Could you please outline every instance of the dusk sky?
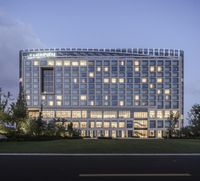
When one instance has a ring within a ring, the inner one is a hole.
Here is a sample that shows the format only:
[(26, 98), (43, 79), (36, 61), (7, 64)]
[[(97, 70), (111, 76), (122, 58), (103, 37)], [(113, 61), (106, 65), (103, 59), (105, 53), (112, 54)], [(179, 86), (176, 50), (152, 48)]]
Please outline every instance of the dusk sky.
[(50, 48), (58, 47), (97, 48), (166, 48), (183, 49), (185, 53), (185, 116), (194, 103), (200, 103), (200, 0), (54, 0), (36, 0), (32, 1), (24, 0), (0, 0), (0, 86), (5, 91), (11, 91), (15, 96), (18, 91), (18, 61), (19, 57), (18, 52), (20, 49), (45, 47)]

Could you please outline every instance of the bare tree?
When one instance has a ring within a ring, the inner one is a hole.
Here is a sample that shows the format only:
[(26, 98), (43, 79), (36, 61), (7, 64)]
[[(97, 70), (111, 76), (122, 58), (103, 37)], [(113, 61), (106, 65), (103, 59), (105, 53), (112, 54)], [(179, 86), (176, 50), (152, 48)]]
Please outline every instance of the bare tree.
[(176, 130), (175, 130), (177, 123), (178, 125), (180, 115), (179, 112), (173, 113), (171, 110), (169, 117), (168, 116), (169, 125), (168, 132), (169, 138), (172, 138), (175, 134), (176, 136)]

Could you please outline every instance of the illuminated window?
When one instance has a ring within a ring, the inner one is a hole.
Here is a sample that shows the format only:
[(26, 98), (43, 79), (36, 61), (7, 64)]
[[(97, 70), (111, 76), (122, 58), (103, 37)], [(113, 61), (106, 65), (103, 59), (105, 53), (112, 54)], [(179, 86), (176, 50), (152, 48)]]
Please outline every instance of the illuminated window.
[(117, 79), (116, 78), (112, 78), (111, 81), (112, 83), (116, 83), (117, 81)]
[(54, 118), (55, 116), (55, 112), (53, 111), (42, 111), (42, 114), (43, 118)]
[(130, 111), (119, 111), (119, 118), (130, 118)]
[(117, 118), (117, 112), (115, 111), (105, 111), (104, 114), (104, 118)]
[(62, 100), (62, 96), (61, 95), (57, 95), (56, 98), (58, 100)]
[(35, 60), (34, 62), (34, 66), (38, 66), (39, 65), (39, 61)]
[(93, 128), (94, 128), (95, 124), (94, 122), (90, 122), (90, 126), (88, 127)]
[(81, 111), (72, 111), (72, 118), (81, 118)]
[(165, 100), (169, 100), (170, 97), (167, 95), (165, 96)]
[(80, 66), (86, 66), (87, 64), (87, 62), (83, 60), (80, 61)]
[(157, 83), (162, 83), (162, 78), (157, 78)]
[(139, 100), (139, 98), (140, 100), (139, 95), (135, 95), (134, 98), (135, 100)]
[(102, 122), (96, 122), (96, 128), (102, 128)]
[(155, 87), (153, 86), (155, 85), (151, 84), (149, 86), (151, 89)]
[(104, 135), (105, 137), (109, 137), (109, 130), (105, 130)]
[(81, 83), (86, 83), (87, 82), (87, 78), (81, 78)]
[(89, 75), (89, 77), (94, 77), (94, 72), (90, 72)]
[(45, 97), (47, 96), (43, 95), (41, 96), (42, 100), (45, 100), (47, 98)]
[(142, 83), (146, 83), (147, 82), (147, 78), (142, 78)]
[(139, 106), (141, 104), (137, 101), (135, 101), (134, 104), (135, 106)]
[(124, 61), (120, 61), (120, 65), (123, 66), (124, 66)]
[(94, 105), (94, 101), (90, 101), (90, 105), (93, 106)]
[(138, 66), (139, 65), (139, 61), (135, 60), (134, 63), (135, 66)]
[(82, 118), (87, 118), (87, 111), (85, 110), (83, 111), (82, 112)]
[(172, 113), (175, 115), (180, 113), (176, 110), (173, 110)]
[(104, 67), (104, 71), (108, 72), (106, 71), (108, 71), (108, 67)]
[(56, 61), (56, 66), (62, 66), (62, 61)]
[(56, 117), (59, 118), (71, 118), (71, 111), (56, 111)]
[(147, 118), (147, 112), (134, 112), (134, 118)]
[(150, 72), (154, 72), (155, 71), (155, 67), (154, 66), (150, 66)]
[(71, 118), (71, 111), (65, 111), (66, 113), (66, 118)]
[(93, 118), (102, 118), (102, 111), (91, 111), (90, 113), (90, 117)]
[(157, 94), (161, 94), (161, 90), (159, 88), (157, 91)]
[(162, 71), (162, 67), (158, 66), (157, 69), (158, 72), (161, 72)]
[(62, 102), (60, 101), (58, 101), (56, 102), (57, 106), (61, 106), (62, 104)]
[(155, 111), (151, 110), (150, 112), (149, 110), (149, 117), (151, 118), (155, 118), (156, 114), (155, 116)]
[(69, 122), (64, 122), (63, 125), (65, 128), (68, 128), (68, 125), (71, 123)]
[(49, 60), (47, 64), (49, 66), (54, 66), (54, 61), (53, 60)]
[(109, 83), (109, 78), (104, 78), (104, 83)]
[(111, 122), (111, 128), (117, 128), (117, 122)]
[(28, 112), (29, 116), (29, 117), (36, 118), (39, 116), (39, 112), (37, 111), (30, 111)]
[(119, 105), (122, 106), (124, 105), (124, 101), (119, 101)]
[(80, 100), (86, 100), (87, 98), (87, 96), (85, 95), (81, 95), (80, 98)]
[(73, 128), (79, 128), (79, 122), (72, 122), (73, 124)]
[(54, 104), (54, 102), (53, 101), (49, 101), (49, 106), (53, 106)]
[(155, 131), (154, 130), (150, 130), (150, 137), (155, 137)]
[(105, 100), (108, 100), (108, 95), (105, 95), (104, 99), (105, 97)]
[(170, 111), (165, 111), (164, 114), (164, 118), (169, 118), (170, 114)]
[(116, 130), (112, 130), (111, 133), (111, 137), (116, 138), (117, 134), (116, 135)]
[(87, 128), (87, 122), (80, 122), (80, 128)]
[(79, 64), (79, 62), (77, 61), (73, 61), (72, 64), (72, 66), (78, 66)]
[(110, 126), (110, 122), (104, 122), (104, 128), (109, 128)]
[(101, 67), (97, 67), (97, 71), (100, 72), (101, 71)]
[(144, 128), (142, 129), (147, 128), (147, 120), (134, 120), (134, 128)]
[(135, 67), (135, 72), (139, 72), (139, 67)]
[(64, 61), (64, 66), (70, 66), (70, 61)]
[(124, 78), (119, 78), (119, 83), (124, 83)]
[(125, 122), (121, 122), (120, 120), (119, 124), (119, 128), (125, 128)]
[(77, 78), (74, 78), (73, 81), (75, 83), (77, 83)]
[(170, 89), (165, 89), (165, 94), (170, 94)]
[(27, 95), (26, 98), (28, 100), (30, 100), (30, 95)]
[(157, 118), (162, 119), (163, 118), (163, 114), (162, 111), (157, 111)]

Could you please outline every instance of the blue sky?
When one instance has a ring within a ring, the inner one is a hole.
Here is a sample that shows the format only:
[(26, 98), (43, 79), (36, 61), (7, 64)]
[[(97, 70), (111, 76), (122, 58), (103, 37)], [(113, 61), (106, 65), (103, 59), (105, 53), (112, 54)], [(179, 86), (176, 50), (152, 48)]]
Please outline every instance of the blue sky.
[[(114, 48), (127, 48), (131, 47), (146, 48), (172, 48), (183, 49), (185, 52), (185, 112), (187, 112), (193, 103), (200, 103), (200, 74), (199, 76), (200, 59), (199, 55), (200, 49), (200, 0), (105, 0), (33, 0), (35, 1), (21, 0), (17, 1), (11, 0), (0, 0), (0, 51), (4, 53), (0, 57), (1, 66), (0, 71), (1, 78), (0, 83), (6, 89), (16, 92), (18, 71), (15, 70), (18, 62), (17, 50), (22, 48), (47, 47), (59, 47)], [(8, 60), (13, 66), (13, 74), (9, 76), (6, 70), (8, 67)], [(13, 84), (8, 84), (10, 80)]]

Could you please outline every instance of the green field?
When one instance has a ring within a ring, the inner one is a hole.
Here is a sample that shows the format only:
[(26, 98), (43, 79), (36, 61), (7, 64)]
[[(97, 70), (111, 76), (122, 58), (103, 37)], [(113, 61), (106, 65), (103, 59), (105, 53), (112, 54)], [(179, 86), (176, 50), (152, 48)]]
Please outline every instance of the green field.
[(0, 142), (0, 152), (2, 153), (11, 152), (9, 153), (15, 152), (22, 153), (200, 153), (200, 140), (196, 139), (165, 139), (158, 140), (154, 139), (139, 139), (111, 140), (101, 139), (97, 140), (89, 139), (64, 139), (66, 140), (43, 141), (30, 141), (8, 142)]

